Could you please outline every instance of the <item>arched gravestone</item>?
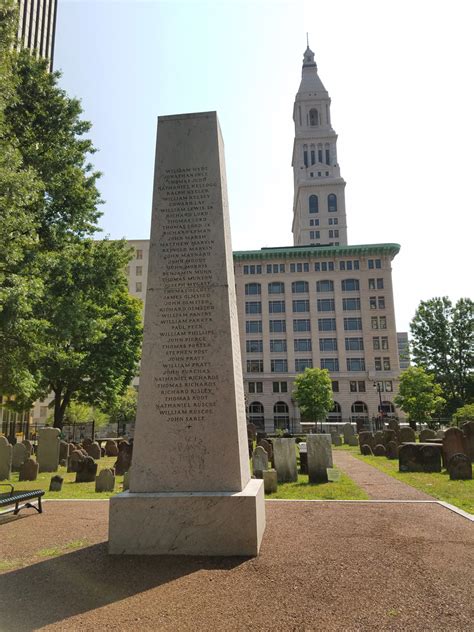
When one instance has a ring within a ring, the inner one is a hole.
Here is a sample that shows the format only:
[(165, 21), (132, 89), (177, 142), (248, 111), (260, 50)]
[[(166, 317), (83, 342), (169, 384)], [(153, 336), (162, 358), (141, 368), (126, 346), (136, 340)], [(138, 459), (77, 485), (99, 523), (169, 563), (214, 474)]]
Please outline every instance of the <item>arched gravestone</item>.
[(395, 441), (389, 441), (387, 444), (386, 455), (388, 459), (397, 459), (398, 457), (398, 443)]
[(400, 429), (399, 435), (399, 439), (400, 443), (416, 442), (416, 435), (414, 430), (410, 427), (404, 427)]
[(21, 467), (19, 473), (19, 481), (35, 481), (37, 478), (39, 470), (39, 466), (37, 462), (32, 458), (28, 458)]
[(138, 406), (134, 438), (133, 464), (129, 491), (111, 497), (109, 521), (109, 552), (124, 554), (257, 555), (265, 527), (264, 489), (263, 480), (251, 479), (250, 472), (241, 358), (222, 140), (216, 112), (159, 117), (158, 127), (143, 346)]
[(373, 452), (374, 456), (386, 456), (386, 449), (384, 445), (382, 444), (378, 444), (374, 447)]
[(351, 445), (351, 437), (353, 437), (355, 433), (352, 424), (348, 423), (347, 423), (342, 427), (344, 439), (344, 443), (348, 445)]
[(59, 465), (60, 443), (60, 431), (58, 428), (46, 427), (40, 429), (38, 435), (38, 448), (37, 459), (40, 472), (54, 472), (58, 470)]
[(437, 438), (436, 432), (433, 430), (428, 428), (423, 430), (420, 433), (420, 442), (424, 443)]
[(361, 454), (367, 456), (372, 456), (373, 454), (373, 452), (371, 446), (367, 444), (363, 444), (360, 448)]
[(465, 454), (467, 457), (467, 447), (466, 440), (463, 433), (459, 428), (451, 427), (446, 430), (443, 440), (443, 449), (445, 457), (445, 462), (449, 468), (449, 464), (451, 457), (455, 454)]
[(453, 454), (448, 463), (448, 470), (451, 480), (472, 480), (472, 465), (469, 458), (464, 454)]

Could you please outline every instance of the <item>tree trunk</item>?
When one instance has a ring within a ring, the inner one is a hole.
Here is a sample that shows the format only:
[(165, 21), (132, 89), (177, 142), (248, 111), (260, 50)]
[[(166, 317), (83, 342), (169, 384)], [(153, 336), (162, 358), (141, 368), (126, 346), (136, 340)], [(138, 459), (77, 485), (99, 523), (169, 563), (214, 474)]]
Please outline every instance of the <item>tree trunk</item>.
[(66, 409), (70, 401), (72, 393), (66, 389), (66, 391), (61, 399), (62, 389), (58, 388), (58, 389), (53, 391), (55, 395), (54, 402), (54, 422), (53, 426), (62, 430), (64, 422), (64, 417)]

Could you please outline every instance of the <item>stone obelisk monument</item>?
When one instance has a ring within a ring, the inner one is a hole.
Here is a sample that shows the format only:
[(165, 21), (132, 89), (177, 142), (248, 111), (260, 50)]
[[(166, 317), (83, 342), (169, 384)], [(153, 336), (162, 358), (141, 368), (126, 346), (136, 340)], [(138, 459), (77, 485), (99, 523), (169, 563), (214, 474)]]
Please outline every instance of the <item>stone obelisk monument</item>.
[(241, 360), (226, 185), (223, 144), (216, 112), (159, 117), (158, 126), (146, 306), (138, 407), (129, 490), (110, 499), (109, 552), (118, 554), (257, 555), (265, 527), (263, 481), (250, 478)]

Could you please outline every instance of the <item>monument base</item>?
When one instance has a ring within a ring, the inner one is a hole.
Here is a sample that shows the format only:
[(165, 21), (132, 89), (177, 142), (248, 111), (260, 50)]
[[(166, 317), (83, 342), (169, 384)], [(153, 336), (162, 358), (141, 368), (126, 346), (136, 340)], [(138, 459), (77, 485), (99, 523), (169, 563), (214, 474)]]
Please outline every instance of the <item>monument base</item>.
[(265, 527), (264, 489), (262, 480), (252, 479), (241, 492), (176, 492), (138, 493), (126, 491), (111, 498), (109, 512), (109, 554), (166, 555), (241, 556), (254, 556), (258, 554)]

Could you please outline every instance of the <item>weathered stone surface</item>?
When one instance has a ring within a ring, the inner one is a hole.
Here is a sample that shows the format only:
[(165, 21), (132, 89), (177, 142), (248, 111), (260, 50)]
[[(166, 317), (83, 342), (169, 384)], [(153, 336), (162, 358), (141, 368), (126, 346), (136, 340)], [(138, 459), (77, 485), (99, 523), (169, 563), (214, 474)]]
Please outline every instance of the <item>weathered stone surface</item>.
[(400, 429), (399, 435), (399, 439), (400, 443), (411, 442), (415, 442), (416, 440), (416, 435), (414, 430), (410, 427), (404, 427)]
[(360, 448), (361, 454), (366, 456), (373, 455), (373, 452), (371, 446), (367, 444), (363, 444)]
[(389, 429), (393, 430), (396, 434), (398, 439), (400, 431), (400, 426), (398, 421), (394, 419), (389, 419), (388, 424)]
[(396, 442), (398, 445), (398, 441), (397, 434), (395, 430), (388, 428), (390, 429), (385, 429), (383, 432), (383, 444), (387, 447), (389, 442)]
[(28, 457), (32, 456), (34, 452), (33, 445), (30, 440), (23, 440), (22, 442), (25, 446), (27, 450), (27, 453)]
[(57, 428), (46, 427), (39, 430), (38, 437), (38, 446), (37, 459), (40, 472), (53, 472), (57, 471), (59, 464), (60, 440), (60, 430)]
[(399, 447), (399, 472), (423, 472), (423, 466), (421, 458), (421, 453), (419, 450), (417, 445), (412, 443), (407, 443)]
[(322, 483), (328, 481), (327, 468), (333, 467), (331, 441), (329, 435), (323, 434), (312, 434), (307, 436), (308, 466), (309, 483)]
[(375, 445), (374, 441), (374, 437), (372, 433), (372, 432), (367, 431), (363, 431), (359, 433), (358, 437), (359, 445), (361, 449), (361, 454), (362, 452), (362, 446), (365, 445), (369, 445), (372, 449)]
[(398, 443), (395, 441), (390, 441), (387, 443), (386, 454), (387, 458), (390, 459), (397, 459), (398, 457)]
[[(384, 436), (384, 431), (380, 430), (375, 432), (374, 437), (374, 447), (378, 445), (385, 445), (384, 442), (385, 434)], [(375, 450), (374, 453), (375, 455)]]
[(272, 461), (273, 457), (273, 448), (272, 444), (269, 440), (265, 439), (261, 439), (257, 441), (257, 445), (263, 447), (267, 453), (269, 461)]
[(436, 439), (437, 437), (436, 432), (429, 428), (425, 428), (427, 429), (423, 429), (420, 433), (419, 439), (421, 443), (425, 443), (430, 441), (432, 439)]
[(449, 475), (451, 480), (472, 480), (472, 465), (470, 459), (465, 454), (459, 453), (451, 456), (448, 463), (448, 469)]
[(86, 456), (83, 461), (79, 461), (77, 465), (77, 469), (75, 483), (89, 482), (94, 482), (96, 476), (98, 465), (91, 456)]
[(349, 437), (348, 441), (348, 445), (354, 447), (358, 446), (359, 445), (358, 436), (356, 435), (352, 435), (354, 436)]
[(375, 456), (386, 456), (386, 449), (384, 445), (382, 444), (376, 444), (373, 450), (374, 457)]
[(51, 479), (49, 489), (49, 491), (54, 492), (60, 492), (62, 489), (63, 482), (64, 480), (62, 476), (58, 475), (54, 475)]
[(123, 490), (125, 491), (129, 489), (129, 481), (130, 477), (131, 469), (124, 473), (123, 484)]
[(12, 449), (12, 471), (19, 471), (20, 467), (21, 467), (28, 457), (27, 449), (25, 445), (21, 443), (16, 443)]
[(464, 454), (468, 457), (467, 443), (464, 435), (462, 431), (454, 426), (446, 430), (443, 440), (443, 448), (445, 460), (449, 471), (449, 464), (451, 457), (455, 454)]
[(78, 464), (83, 461), (86, 457), (82, 451), (83, 450), (73, 450), (68, 460), (67, 472), (78, 472)]
[(278, 438), (273, 441), (273, 461), (275, 469), (276, 469), (279, 483), (290, 482), (296, 482), (298, 477), (297, 470), (297, 461), (295, 444), (295, 440), (292, 438)]
[(266, 494), (274, 493), (278, 491), (278, 486), (277, 473), (275, 469), (268, 469), (263, 471), (264, 490)]
[(70, 445), (67, 441), (60, 440), (59, 457), (59, 461), (66, 460), (67, 460), (68, 457), (70, 452)]
[(255, 477), (260, 479), (263, 478), (263, 471), (268, 469), (268, 456), (266, 450), (261, 446), (257, 446), (254, 451), (252, 457), (253, 473)]
[(115, 485), (115, 477), (114, 470), (109, 468), (101, 470), (96, 478), (95, 485), (95, 492), (109, 492), (114, 491)]
[(445, 433), (447, 431), (440, 429), (439, 428), (436, 432), (437, 438), (444, 439)]
[(0, 480), (6, 480), (10, 479), (12, 464), (12, 448), (5, 436), (0, 436)]
[(441, 472), (441, 446), (422, 445), (421, 449), (421, 458), (424, 472)]
[(355, 432), (354, 428), (351, 423), (347, 423), (343, 425), (342, 432), (343, 430), (344, 443), (348, 445), (351, 445), (350, 440), (351, 442), (351, 437), (355, 437)]
[(87, 454), (95, 460), (99, 460), (101, 457), (101, 450), (100, 446), (97, 442), (88, 443), (85, 447)]
[(337, 446), (341, 446), (342, 444), (341, 436), (339, 434), (333, 433), (331, 435), (331, 439), (332, 445)]
[(467, 453), (472, 462), (474, 462), (474, 421), (469, 421), (464, 423), (461, 428), (465, 438), (465, 442), (467, 450)]
[(114, 467), (116, 475), (122, 475), (130, 469), (132, 461), (133, 450), (133, 446), (126, 442), (122, 442), (119, 448), (119, 453), (117, 457), (117, 461), (115, 462)]
[(21, 467), (19, 473), (19, 481), (35, 481), (37, 478), (39, 470), (39, 465), (34, 459), (30, 457), (25, 462)]
[(117, 457), (119, 452), (118, 447), (116, 442), (112, 440), (108, 440), (105, 445), (105, 450), (106, 456), (111, 457)]
[(110, 502), (109, 549), (112, 553), (227, 555), (257, 555), (265, 526), (263, 481), (250, 478), (242, 371), (225, 177), (222, 140), (215, 112), (160, 118), (157, 146), (143, 346), (132, 472), (129, 491), (113, 497)]

